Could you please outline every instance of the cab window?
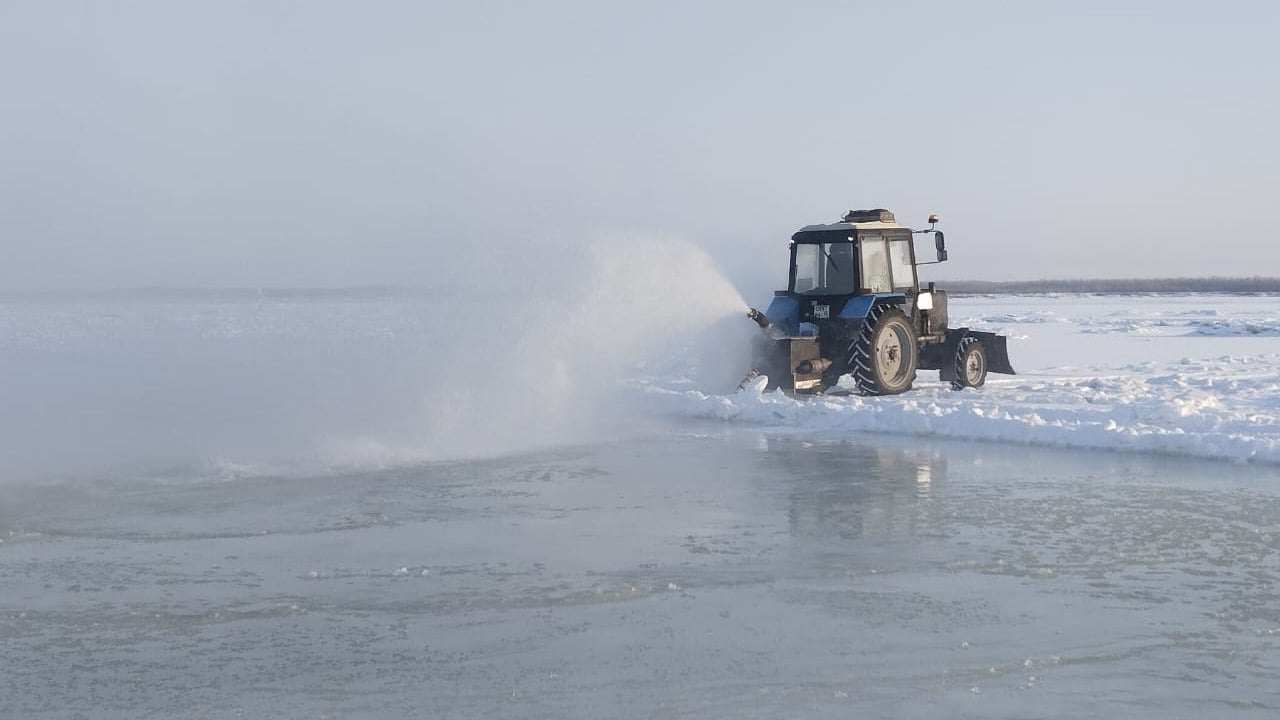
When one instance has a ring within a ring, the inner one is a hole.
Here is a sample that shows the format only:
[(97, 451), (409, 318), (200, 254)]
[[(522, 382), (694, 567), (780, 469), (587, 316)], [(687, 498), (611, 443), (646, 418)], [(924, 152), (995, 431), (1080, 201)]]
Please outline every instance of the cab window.
[(914, 289), (914, 279), (912, 269), (912, 248), (910, 239), (902, 239), (889, 242), (889, 258), (893, 281), (893, 288), (898, 289)]
[(862, 282), (862, 286), (870, 292), (874, 293), (891, 291), (890, 277), (889, 259), (884, 239), (878, 235), (868, 235), (859, 237)]
[(794, 247), (794, 281), (790, 291), (800, 294), (809, 295), (841, 295), (857, 293), (857, 265), (854, 259), (852, 242), (835, 242), (831, 243), (800, 243)]

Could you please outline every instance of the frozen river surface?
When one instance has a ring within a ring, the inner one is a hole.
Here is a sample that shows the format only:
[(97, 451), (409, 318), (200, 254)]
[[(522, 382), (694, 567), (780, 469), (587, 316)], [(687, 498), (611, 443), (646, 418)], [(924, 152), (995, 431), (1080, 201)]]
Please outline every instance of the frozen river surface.
[(0, 549), (0, 715), (7, 717), (536, 717), (715, 718), (844, 717), (1275, 717), (1280, 710), (1280, 478), (1276, 470), (1138, 456), (951, 443), (821, 439), (711, 429), (505, 460), (433, 465), (367, 475), (167, 485), (123, 481), (13, 492), (0, 515), (6, 538)]
[[(0, 382), (6, 460), (0, 490), (0, 718), (489, 718), (919, 718), (1276, 717), (1280, 712), (1280, 436), (1274, 417), (1279, 363), (1269, 298), (1169, 299), (1154, 298), (1000, 299), (973, 300), (971, 324), (1007, 331), (1018, 377), (996, 379), (980, 392), (953, 393), (925, 376), (910, 396), (796, 401), (748, 392), (725, 397), (688, 388), (688, 379), (658, 367), (635, 381), (648, 418), (620, 438), (469, 460), (414, 458), (410, 434), (387, 435), (410, 415), (395, 392), (414, 356), (418, 308), (372, 303), (267, 311), (249, 304), (116, 307), (99, 309), (8, 306), (2, 355), (10, 371)], [(330, 456), (306, 450), (306, 438), (341, 436), (346, 424), (383, 439), (322, 466), (262, 455), (263, 448), (287, 448), (291, 458)], [(165, 452), (122, 455), (147, 439)], [(374, 358), (382, 371), (354, 376)]]

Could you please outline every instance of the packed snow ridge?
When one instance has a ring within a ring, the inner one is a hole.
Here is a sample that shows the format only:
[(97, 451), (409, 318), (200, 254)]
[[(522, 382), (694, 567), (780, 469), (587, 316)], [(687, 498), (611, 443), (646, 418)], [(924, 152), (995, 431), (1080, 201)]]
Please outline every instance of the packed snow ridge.
[[(1013, 366), (1026, 373), (1015, 376), (990, 375), (985, 387), (955, 392), (934, 373), (920, 372), (915, 388), (901, 396), (880, 397), (849, 395), (792, 397), (779, 392), (764, 392), (764, 378), (738, 392), (719, 396), (667, 383), (648, 383), (647, 390), (678, 414), (809, 432), (882, 432), (1048, 446), (1162, 453), (1243, 462), (1280, 463), (1280, 344), (1274, 337), (1280, 322), (1270, 317), (1273, 298), (1215, 298), (1228, 309), (1168, 308), (1169, 299), (1089, 298), (1072, 301), (1087, 306), (1050, 310), (1061, 298), (983, 299), (983, 304), (1030, 304), (1036, 307), (1013, 312), (1001, 309), (964, 318), (965, 325), (1008, 333)], [(1182, 304), (1201, 305), (1205, 299), (1189, 297)], [(1230, 352), (1196, 359), (1193, 353)], [(1112, 363), (1082, 362), (1102, 359), (1118, 359)]]
[(1157, 452), (1254, 462), (1280, 463), (1280, 355), (1262, 359), (1225, 357), (1209, 361), (1187, 361), (1172, 365), (1148, 363), (1126, 367), (1123, 373), (1090, 377), (990, 378), (982, 389), (955, 392), (942, 382), (921, 382), (907, 394), (890, 397), (828, 396), (795, 398), (779, 392), (763, 392), (764, 378), (735, 395), (717, 396), (694, 391), (679, 392), (654, 388), (654, 392), (670, 394), (691, 416), (751, 423), (757, 425), (827, 431), (904, 433), (962, 439), (1003, 441), (1035, 445)]

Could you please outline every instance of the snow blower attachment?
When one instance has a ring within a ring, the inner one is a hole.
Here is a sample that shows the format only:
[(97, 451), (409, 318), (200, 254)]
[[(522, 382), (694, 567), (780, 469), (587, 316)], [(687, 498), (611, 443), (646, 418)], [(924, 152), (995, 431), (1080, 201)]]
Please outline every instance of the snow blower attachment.
[[(948, 327), (947, 294), (930, 283), (924, 289), (918, 285), (917, 266), (943, 262), (948, 258), (943, 233), (934, 229), (937, 215), (929, 215), (930, 229), (915, 231), (897, 223), (891, 211), (879, 209), (850, 211), (838, 223), (806, 226), (792, 236), (788, 290), (778, 290), (765, 313), (752, 308), (747, 314), (762, 330), (753, 350), (753, 368), (739, 387), (760, 376), (768, 376), (766, 388), (804, 394), (823, 393), (834, 387), (842, 376), (849, 375), (857, 392), (866, 395), (898, 394), (911, 388), (917, 369), (936, 369), (956, 390), (983, 386), (988, 372), (1015, 374), (1007, 355), (1007, 338), (993, 333)], [(912, 235), (924, 233), (933, 234), (937, 260), (917, 263)]]

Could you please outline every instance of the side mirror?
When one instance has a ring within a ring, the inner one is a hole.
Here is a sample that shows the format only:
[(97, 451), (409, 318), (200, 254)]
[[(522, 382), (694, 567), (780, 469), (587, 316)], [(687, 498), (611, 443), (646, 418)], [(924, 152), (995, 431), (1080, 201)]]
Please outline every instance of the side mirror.
[(945, 246), (945, 237), (943, 231), (935, 231), (934, 234), (938, 262), (942, 262), (947, 260), (947, 252)]

